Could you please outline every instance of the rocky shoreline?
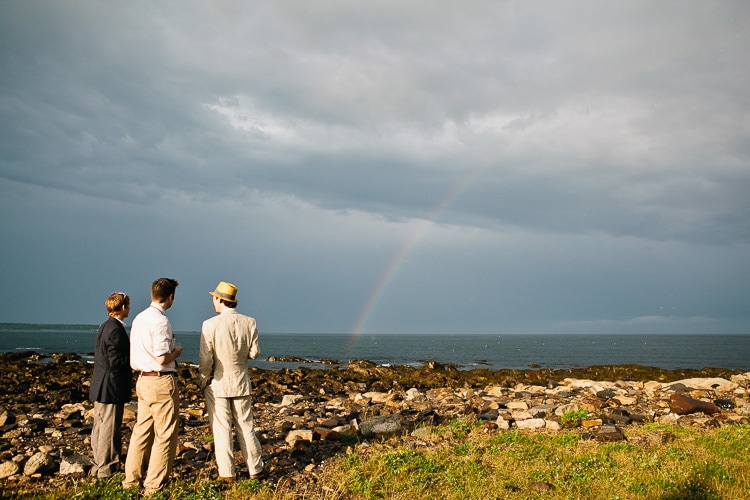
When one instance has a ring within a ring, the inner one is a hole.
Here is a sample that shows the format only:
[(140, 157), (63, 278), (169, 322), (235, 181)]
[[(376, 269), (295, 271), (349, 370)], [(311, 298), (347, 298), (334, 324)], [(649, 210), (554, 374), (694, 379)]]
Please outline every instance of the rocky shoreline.
[[(704, 428), (750, 422), (750, 373), (714, 368), (699, 370), (668, 370), (632, 365), (595, 366), (581, 369), (461, 370), (454, 366), (428, 362), (419, 367), (401, 366), (382, 367), (365, 360), (353, 360), (346, 367), (263, 370), (250, 368), (253, 387), (255, 421), (269, 474), (265, 482), (309, 489), (317, 487), (317, 469), (331, 456), (365, 450), (383, 438), (397, 436), (397, 442), (415, 446), (435, 446), (436, 439), (431, 427), (455, 418), (477, 418), (488, 433), (516, 429), (532, 432), (555, 432), (572, 426), (586, 438), (606, 442), (625, 439), (627, 426), (653, 422)], [(93, 367), (69, 352), (47, 358), (32, 352), (0, 353), (0, 383), (4, 390), (0, 400), (0, 491), (9, 494), (17, 491), (40, 492), (56, 490), (86, 475), (90, 467), (90, 437), (93, 407), (86, 397)], [(174, 476), (187, 481), (217, 478), (202, 394), (197, 385), (197, 367), (181, 365), (178, 372), (181, 395), (181, 428)], [(124, 439), (128, 443), (136, 409), (135, 401), (126, 407)], [(643, 446), (668, 439), (668, 433), (654, 432), (645, 436)]]

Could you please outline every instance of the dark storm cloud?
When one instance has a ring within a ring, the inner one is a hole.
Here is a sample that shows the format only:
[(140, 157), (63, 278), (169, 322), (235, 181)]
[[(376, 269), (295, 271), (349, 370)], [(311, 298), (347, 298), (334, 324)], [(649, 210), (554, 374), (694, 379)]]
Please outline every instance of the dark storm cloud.
[[(98, 321), (100, 297), (123, 286), (142, 291), (159, 274), (181, 277), (184, 310), (175, 309), (177, 325), (192, 330), (207, 313), (204, 291), (220, 279), (236, 280), (272, 331), (347, 331), (368, 315), (364, 328), (373, 331), (574, 331), (578, 328), (611, 331), (747, 331), (750, 224), (749, 74), (745, 68), (750, 9), (745, 2), (598, 2), (540, 3), (479, 1), (462, 3), (235, 2), (102, 5), (94, 2), (5, 3), (0, 18), (0, 183), (3, 249), (0, 321)], [(44, 281), (50, 306), (41, 312), (14, 297)], [(367, 305), (385, 276), (391, 279), (370, 311)], [(126, 261), (127, 272), (111, 266)]]

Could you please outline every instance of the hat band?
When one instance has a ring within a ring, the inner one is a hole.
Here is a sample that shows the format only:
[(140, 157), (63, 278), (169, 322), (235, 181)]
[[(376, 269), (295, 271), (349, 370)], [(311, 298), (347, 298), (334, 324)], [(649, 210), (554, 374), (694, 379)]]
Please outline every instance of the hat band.
[(221, 297), (222, 298), (232, 301), (235, 301), (235, 297), (234, 295), (230, 295), (219, 291), (214, 291), (214, 294)]

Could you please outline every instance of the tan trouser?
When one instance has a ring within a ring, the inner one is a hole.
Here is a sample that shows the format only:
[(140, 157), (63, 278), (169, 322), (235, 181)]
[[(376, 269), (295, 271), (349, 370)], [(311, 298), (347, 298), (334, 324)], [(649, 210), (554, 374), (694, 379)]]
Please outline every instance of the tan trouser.
[[(178, 434), (179, 404), (176, 376), (140, 376), (136, 384), (136, 391), (138, 398), (137, 420), (133, 430), (125, 465), (125, 477), (123, 489), (142, 484), (147, 491), (156, 491), (163, 487), (170, 476), (176, 452)], [(144, 480), (144, 470), (146, 475)]]
[(91, 443), (94, 459), (94, 464), (91, 471), (91, 475), (101, 478), (109, 477), (116, 472), (119, 466), (122, 449), (122, 436), (121, 427), (123, 418), (124, 404), (109, 404), (94, 402), (94, 422), (91, 437)]
[(232, 428), (233, 422), (237, 432), (237, 437), (243, 457), (247, 465), (250, 474), (259, 474), (263, 469), (263, 462), (261, 458), (261, 448), (260, 443), (254, 431), (252, 412), (252, 400), (251, 395), (231, 398), (215, 397), (210, 386), (205, 389), (206, 404), (214, 438), (214, 445), (218, 471), (220, 477), (235, 477), (235, 466), (233, 452), (233, 443)]

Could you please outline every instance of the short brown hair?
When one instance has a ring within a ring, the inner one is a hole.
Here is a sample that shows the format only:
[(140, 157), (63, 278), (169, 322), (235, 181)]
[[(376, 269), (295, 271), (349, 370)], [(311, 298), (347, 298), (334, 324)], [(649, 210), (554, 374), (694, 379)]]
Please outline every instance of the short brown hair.
[(237, 306), (237, 302), (235, 301), (230, 301), (222, 299), (218, 297), (217, 298), (221, 303), (225, 305), (230, 308), (236, 308)]
[(151, 297), (161, 302), (165, 301), (169, 296), (174, 294), (177, 286), (179, 284), (177, 280), (169, 278), (158, 278), (152, 283), (151, 290)]
[(122, 292), (113, 292), (105, 301), (105, 306), (108, 312), (108, 316), (112, 316), (117, 312), (130, 305), (130, 299), (128, 295)]

